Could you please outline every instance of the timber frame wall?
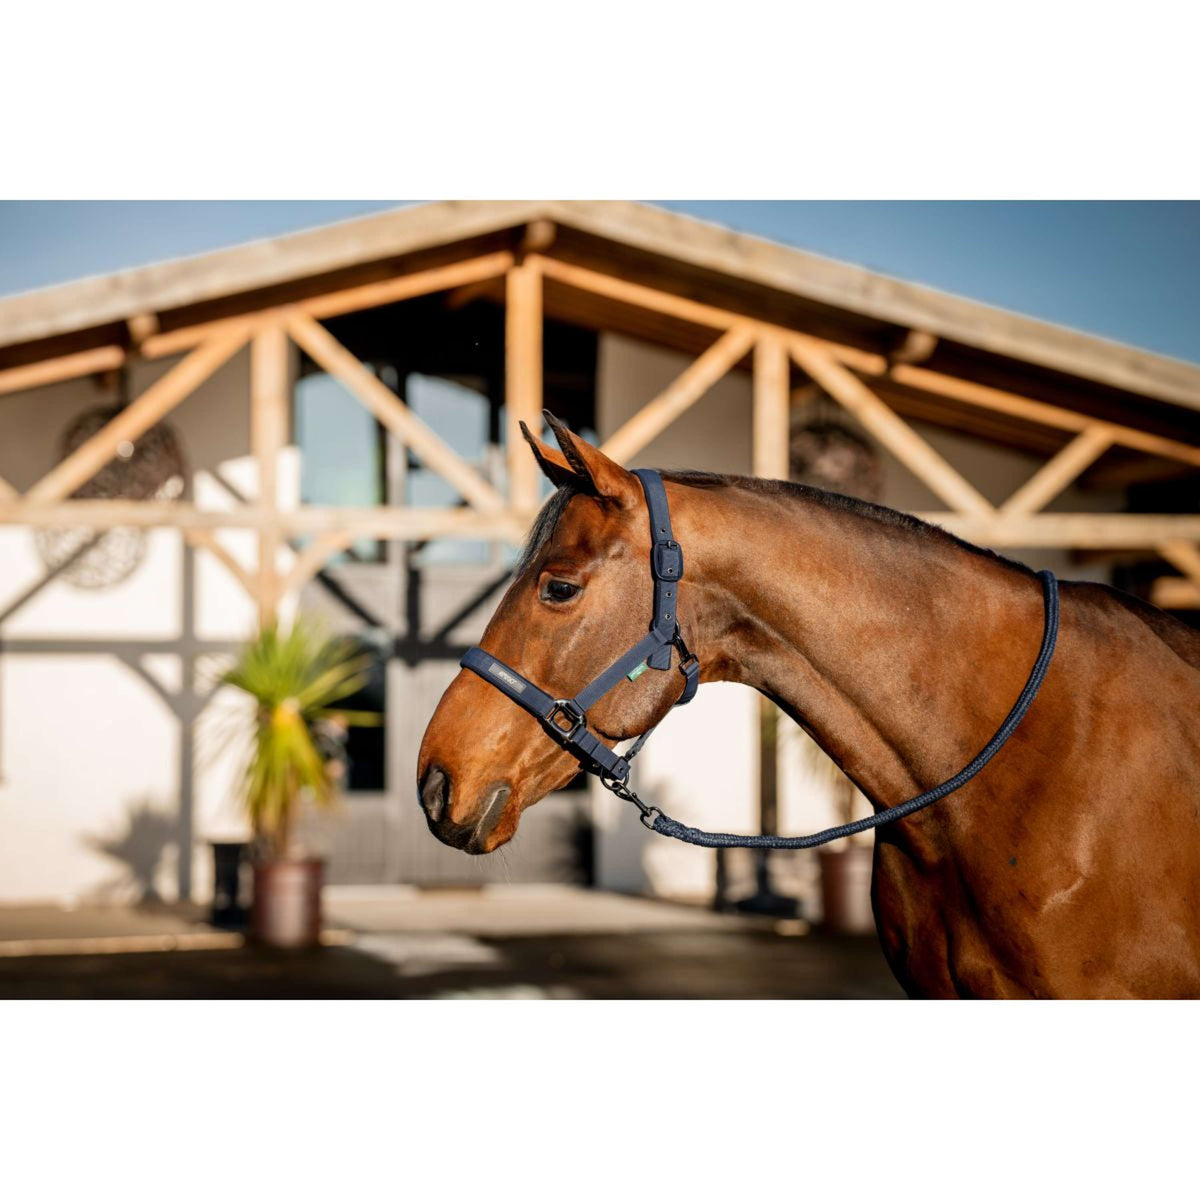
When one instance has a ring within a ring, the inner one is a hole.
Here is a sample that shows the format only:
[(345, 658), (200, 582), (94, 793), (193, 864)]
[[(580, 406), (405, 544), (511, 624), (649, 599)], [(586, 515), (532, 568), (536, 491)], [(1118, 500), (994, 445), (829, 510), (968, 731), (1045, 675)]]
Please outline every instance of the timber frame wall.
[[(1165, 605), (1200, 607), (1200, 515), (1045, 513), (1044, 508), (1112, 445), (1200, 468), (1200, 447), (924, 368), (934, 338), (914, 329), (902, 353), (887, 357), (739, 314), (551, 256), (554, 228), (534, 221), (517, 251), (497, 251), (243, 315), (161, 333), (152, 314), (127, 322), (134, 347), (106, 346), (0, 371), (0, 395), (120, 367), (134, 355), (149, 359), (184, 354), (176, 365), (22, 495), (0, 478), (0, 524), (34, 526), (176, 528), (190, 544), (217, 557), (254, 599), (262, 622), (275, 620), (281, 603), (357, 537), (408, 540), (462, 538), (519, 542), (535, 514), (541, 493), (537, 468), (518, 433), (519, 420), (541, 429), (543, 292), (546, 281), (709, 329), (717, 339), (682, 374), (610, 436), (602, 449), (626, 463), (686, 411), (723, 376), (748, 358), (753, 369), (753, 471), (768, 477), (787, 477), (792, 364), (849, 412), (945, 503), (945, 510), (916, 514), (982, 546), (1155, 550), (1184, 575), (1160, 580), (1154, 598)], [(503, 280), (506, 308), (507, 495), (449, 447), (320, 323), (325, 319), (436, 292), (485, 288)], [(463, 505), (445, 509), (281, 507), (277, 499), (278, 459), (288, 440), (291, 407), (289, 340), (345, 385), (408, 450), (457, 489)], [(211, 511), (180, 502), (69, 499), (128, 443), (143, 435), (247, 344), (251, 353), (250, 438), (261, 481), (257, 500), (232, 510)], [(928, 394), (1070, 433), (1071, 439), (1007, 500), (996, 507), (875, 393), (871, 381), (884, 379)], [(223, 528), (252, 528), (258, 535), (257, 563), (251, 570), (232, 557), (215, 535)], [(283, 548), (294, 535), (311, 535), (310, 545), (294, 555)]]

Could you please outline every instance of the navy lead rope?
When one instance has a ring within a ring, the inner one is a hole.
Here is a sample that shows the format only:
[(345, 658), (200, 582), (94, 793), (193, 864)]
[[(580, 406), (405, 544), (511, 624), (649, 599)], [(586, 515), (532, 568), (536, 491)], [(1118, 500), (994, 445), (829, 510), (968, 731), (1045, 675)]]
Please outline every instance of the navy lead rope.
[(1030, 708), (1046, 676), (1055, 648), (1059, 624), (1059, 603), (1057, 582), (1052, 572), (1044, 571), (1038, 573), (1043, 585), (1045, 618), (1042, 644), (1029, 678), (1007, 717), (983, 749), (954, 776), (935, 787), (898, 805), (857, 820), (807, 836), (787, 837), (768, 835), (749, 836), (706, 832), (677, 822), (659, 810), (645, 805), (631, 794), (621, 798), (634, 800), (642, 810), (642, 822), (656, 832), (692, 844), (711, 848), (742, 847), (781, 850), (809, 849), (902, 819), (932, 804), (962, 787), (981, 771), (1010, 738)]

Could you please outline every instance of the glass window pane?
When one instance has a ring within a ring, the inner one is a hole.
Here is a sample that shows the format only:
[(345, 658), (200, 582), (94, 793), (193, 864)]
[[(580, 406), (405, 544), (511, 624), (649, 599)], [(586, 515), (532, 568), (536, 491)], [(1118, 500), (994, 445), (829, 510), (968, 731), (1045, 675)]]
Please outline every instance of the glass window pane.
[[(485, 394), (456, 381), (413, 373), (407, 376), (405, 394), (411, 409), (458, 453), (488, 474), (489, 401)], [(407, 476), (407, 504), (416, 507), (455, 507), (461, 499), (456, 489), (436, 473), (410, 460)], [(419, 560), (422, 565), (485, 563), (489, 561), (489, 544), (482, 541), (439, 540), (431, 543), (420, 552)]]
[[(325, 374), (312, 374), (298, 380), (295, 391), (295, 437), (302, 456), (301, 493), (303, 503), (327, 506), (368, 507), (384, 503), (383, 445), (378, 424), (370, 412), (337, 380)], [(376, 561), (381, 557), (379, 541), (365, 537), (354, 542), (355, 553), (362, 558)]]

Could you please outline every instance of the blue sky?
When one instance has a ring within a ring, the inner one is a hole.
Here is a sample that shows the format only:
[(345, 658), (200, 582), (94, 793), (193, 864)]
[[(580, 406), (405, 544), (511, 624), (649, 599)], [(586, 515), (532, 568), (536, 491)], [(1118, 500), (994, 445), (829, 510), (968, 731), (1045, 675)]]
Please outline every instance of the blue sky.
[[(916, 282), (1191, 361), (1200, 362), (1200, 202), (1117, 202), (659, 201), (667, 207)], [(0, 296), (292, 231), (391, 207), (400, 202), (345, 201), (0, 202)]]

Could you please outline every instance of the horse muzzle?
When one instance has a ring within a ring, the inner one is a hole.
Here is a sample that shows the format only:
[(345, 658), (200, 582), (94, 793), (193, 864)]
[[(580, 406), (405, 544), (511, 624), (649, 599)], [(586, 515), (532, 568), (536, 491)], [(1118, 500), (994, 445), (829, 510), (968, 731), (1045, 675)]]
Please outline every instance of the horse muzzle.
[(497, 828), (505, 812), (512, 789), (508, 783), (496, 782), (486, 788), (480, 800), (467, 814), (463, 813), (462, 797), (456, 795), (451, 774), (439, 764), (432, 764), (426, 771), (419, 785), (419, 802), (432, 833), (445, 844), (473, 855), (486, 854), (497, 848), (512, 836), (496, 836)]

